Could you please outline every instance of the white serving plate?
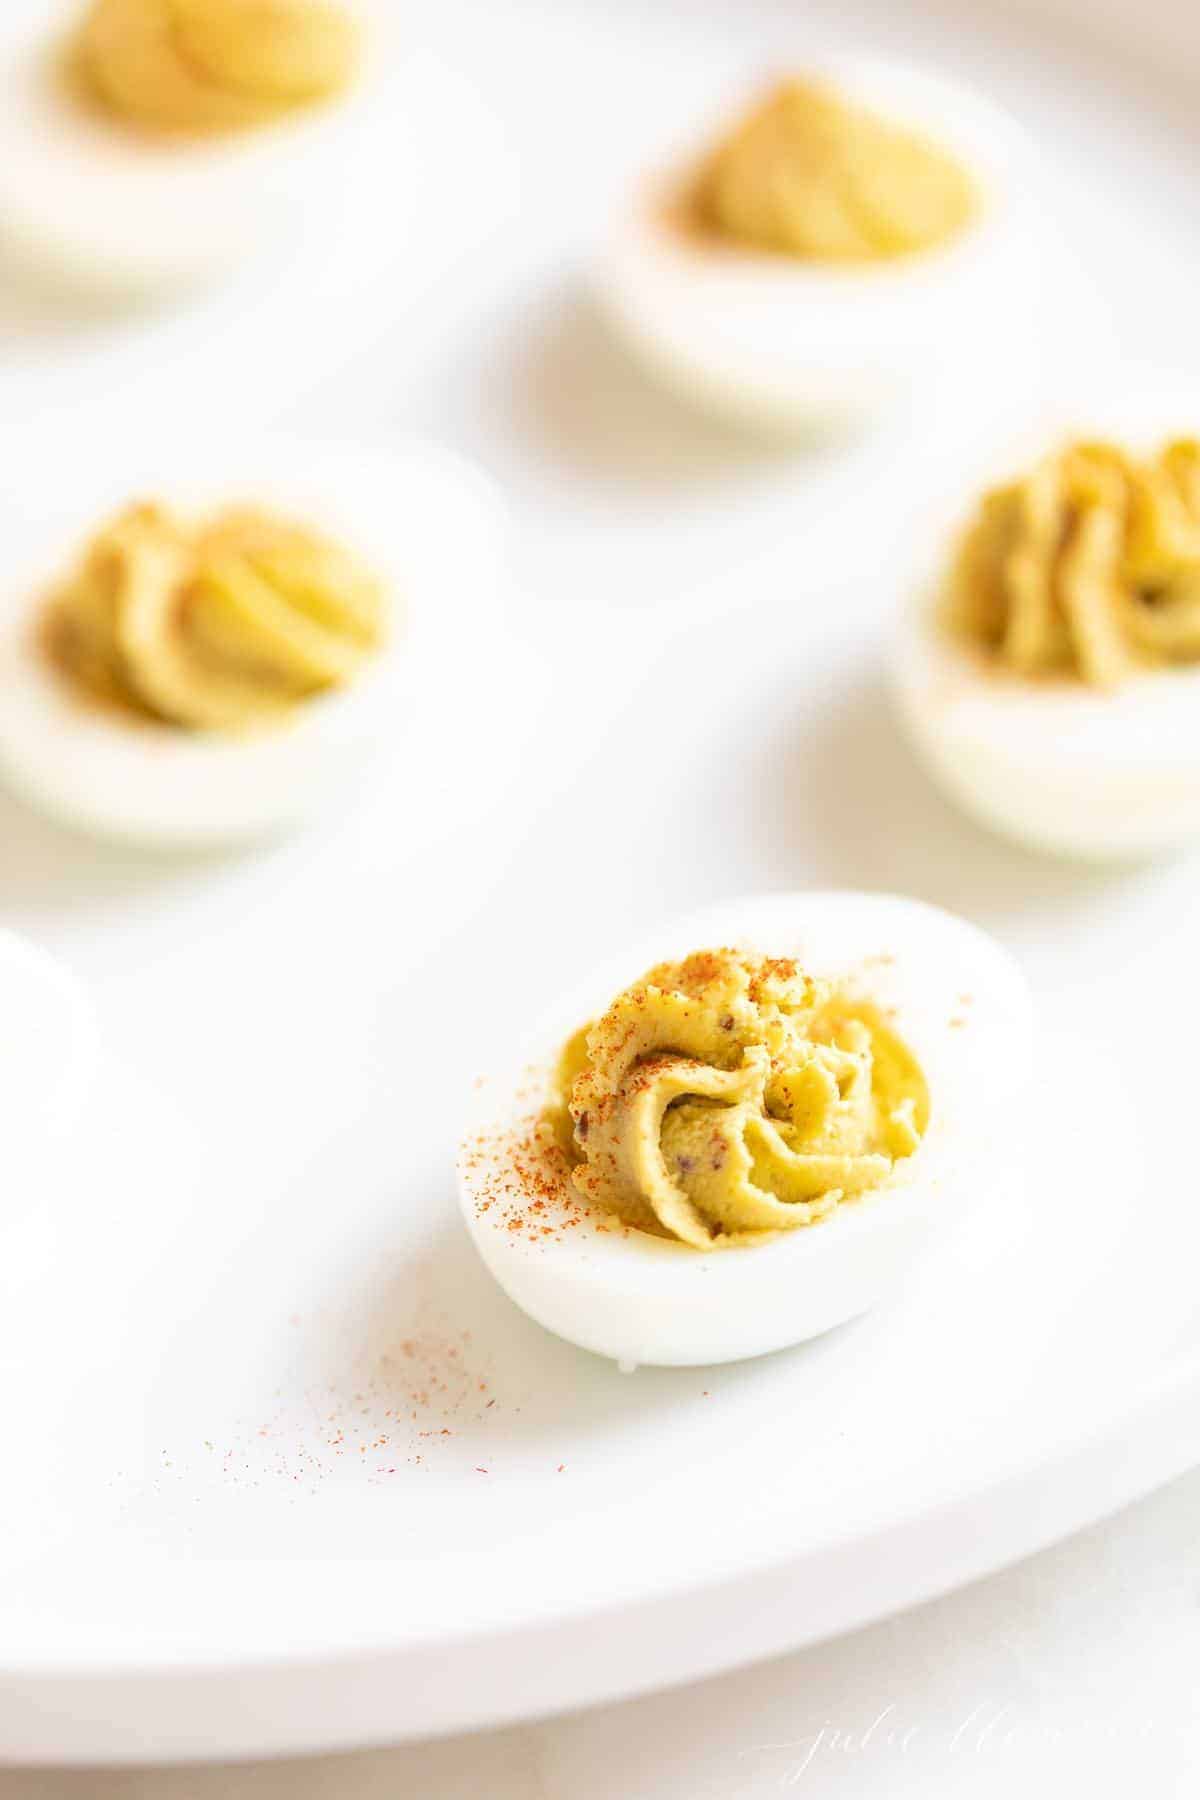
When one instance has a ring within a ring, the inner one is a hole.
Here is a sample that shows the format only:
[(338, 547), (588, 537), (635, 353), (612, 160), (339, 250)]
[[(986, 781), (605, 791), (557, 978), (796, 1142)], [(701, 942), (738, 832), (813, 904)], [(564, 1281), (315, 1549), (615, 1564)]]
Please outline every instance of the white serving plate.
[[(7, 1430), (0, 1560), (0, 1758), (139, 1760), (298, 1751), (482, 1726), (679, 1681), (831, 1634), (997, 1567), (1107, 1512), (1200, 1459), (1200, 1351), (1191, 1142), (1193, 1020), (1200, 998), (1195, 861), (1111, 877), (1038, 860), (985, 837), (942, 802), (911, 763), (885, 707), (879, 648), (906, 564), (908, 522), (1004, 415), (1042, 404), (1038, 370), (981, 370), (978, 393), (933, 396), (919, 455), (900, 430), (857, 450), (784, 456), (695, 421), (646, 388), (604, 341), (566, 283), (619, 184), (658, 141), (663, 95), (684, 112), (799, 31), (771, 5), (591, 6), (526, 0), (497, 14), (453, 0), (421, 23), (425, 54), (451, 112), (404, 255), (344, 262), (310, 358), (274, 367), (273, 306), (229, 334), (191, 314), (187, 408), (173, 379), (152, 411), (162, 338), (104, 348), (78, 408), (64, 379), (36, 382), (17, 345), (2, 372), (42, 414), (36, 433), (5, 441), (0, 490), (4, 553), (52, 492), (43, 441), (64, 446), (104, 382), (137, 370), (138, 420), (109, 408), (103, 454), (114, 459), (243, 403), (305, 429), (432, 430), (504, 478), (517, 516), (519, 589), (502, 633), (484, 600), (497, 555), (490, 523), (454, 535), (440, 674), (422, 687), (388, 768), (322, 830), (253, 857), (151, 860), (77, 841), (0, 797), (0, 916), (62, 954), (92, 987), (108, 1052), (68, 1179), (53, 1203), (0, 1220), (0, 1350)], [(452, 1154), (469, 1084), (588, 966), (709, 899), (808, 883), (907, 890), (975, 918), (1022, 956), (1041, 1002), (1043, 1080), (1012, 1199), (951, 1236), (892, 1305), (804, 1349), (726, 1370), (618, 1372), (542, 1334), (509, 1306), (478, 1265), (454, 1217)], [(1195, 376), (1192, 116), (1177, 97), (1183, 62), (1126, 86), (1100, 50), (946, 5), (905, 15), (870, 6), (882, 49), (946, 58), (1056, 137), (1045, 202), (1059, 219), (1044, 344), (1055, 376), (1150, 356)], [(612, 95), (620, 93), (621, 143), (610, 159)], [(578, 65), (582, 92), (546, 75)]]

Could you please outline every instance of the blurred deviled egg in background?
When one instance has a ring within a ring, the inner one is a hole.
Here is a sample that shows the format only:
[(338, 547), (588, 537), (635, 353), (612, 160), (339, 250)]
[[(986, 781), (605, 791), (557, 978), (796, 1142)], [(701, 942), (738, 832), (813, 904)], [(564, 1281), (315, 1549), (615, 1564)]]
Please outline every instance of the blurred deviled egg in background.
[(997, 342), (1027, 328), (1033, 260), (1014, 199), (1026, 150), (1020, 132), (999, 110), (948, 80), (891, 64), (846, 59), (799, 71), (730, 106), (702, 148), (649, 178), (626, 200), (595, 273), (600, 300), (617, 329), (651, 370), (696, 402), (754, 425), (821, 431), (860, 425), (898, 400), (918, 398), (940, 371), (991, 355)]
[(498, 509), (488, 483), (450, 454), (422, 445), (387, 452), (273, 436), (259, 442), (192, 439), (172, 456), (147, 453), (137, 468), (100, 474), (86, 450), (51, 475), (35, 460), (7, 521), (0, 637), (0, 774), (21, 797), (68, 824), (148, 846), (194, 848), (244, 840), (297, 823), (343, 790), (408, 715), (408, 664), (414, 652), (430, 666), (479, 607), (495, 574)]
[(1043, 432), (1035, 450), (1016, 455), (1000, 478), (961, 506), (954, 530), (935, 533), (935, 568), (920, 577), (897, 644), (895, 678), (902, 715), (922, 759), (952, 797), (990, 826), (1037, 849), (1096, 859), (1150, 856), (1200, 840), (1200, 439), (1181, 432), (1187, 410), (1177, 399), (1135, 406), (1138, 424)]
[(48, 10), (21, 2), (0, 23), (0, 248), (40, 275), (109, 293), (152, 293), (212, 278), (331, 202), (349, 178), (362, 130), (390, 60), (385, 8), (368, 0), (93, 0)]

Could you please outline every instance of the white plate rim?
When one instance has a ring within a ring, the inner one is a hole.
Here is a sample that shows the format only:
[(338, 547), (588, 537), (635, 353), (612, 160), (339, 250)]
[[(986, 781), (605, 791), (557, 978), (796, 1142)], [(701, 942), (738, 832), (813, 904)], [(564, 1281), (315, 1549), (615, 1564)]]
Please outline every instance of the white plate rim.
[[(199, 1657), (48, 1666), (35, 1661), (0, 1664), (0, 1743), (4, 1760), (38, 1763), (190, 1761), (345, 1749), (368, 1742), (398, 1742), (494, 1727), (677, 1685), (855, 1629), (983, 1577), (1110, 1515), (1200, 1463), (1200, 1354), (1197, 1347), (1102, 1418), (1095, 1416), (1030, 1459), (1020, 1457), (930, 1504), (916, 1506), (874, 1531), (827, 1540), (794, 1556), (748, 1556), (709, 1579), (515, 1626), (490, 1627), (441, 1642), (434, 1658), (425, 1644), (370, 1645), (334, 1653), (308, 1648), (230, 1659)], [(794, 1609), (802, 1596), (808, 1620)]]

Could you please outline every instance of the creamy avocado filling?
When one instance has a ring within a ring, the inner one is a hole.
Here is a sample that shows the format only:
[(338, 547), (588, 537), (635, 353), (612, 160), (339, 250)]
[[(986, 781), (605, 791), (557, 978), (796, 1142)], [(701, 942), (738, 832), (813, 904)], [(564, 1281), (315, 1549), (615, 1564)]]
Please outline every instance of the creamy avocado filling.
[(304, 528), (251, 508), (230, 508), (199, 524), (186, 522), (159, 504), (129, 506), (95, 535), (73, 575), (49, 598), (44, 635), (56, 667), (85, 692), (173, 725), (199, 730), (238, 732), (282, 722), (304, 698), (350, 682), (383, 640), (383, 591), (376, 578), (342, 547)]
[(693, 198), (701, 221), (732, 240), (800, 258), (839, 262), (895, 258), (940, 245), (961, 233), (977, 212), (978, 198), (972, 177), (953, 157), (920, 134), (879, 117), (819, 81), (794, 79), (781, 83), (708, 158)]
[(74, 66), (86, 89), (113, 114), (140, 127), (184, 133), (220, 132), (261, 124), (289, 110), (333, 97), (353, 82), (359, 53), (358, 30), (348, 9), (332, 0), (93, 0), (74, 43)]
[(947, 607), (950, 626), (984, 648), (998, 663), (1020, 675), (1067, 674), (1101, 688), (1113, 688), (1141, 669), (1200, 659), (1200, 442), (1176, 439), (1151, 458), (1137, 459), (1109, 443), (1079, 441), (1043, 459), (1026, 476), (986, 493), (961, 543), (951, 575)]
[(844, 1201), (886, 1182), (897, 1163), (914, 1153), (929, 1121), (929, 1096), (917, 1061), (871, 1004), (804, 976), (794, 962), (719, 948), (657, 966), (568, 1042), (559, 1063), (547, 1115), (582, 1193), (631, 1225), (705, 1249), (741, 1244), (768, 1234), (818, 1222)]

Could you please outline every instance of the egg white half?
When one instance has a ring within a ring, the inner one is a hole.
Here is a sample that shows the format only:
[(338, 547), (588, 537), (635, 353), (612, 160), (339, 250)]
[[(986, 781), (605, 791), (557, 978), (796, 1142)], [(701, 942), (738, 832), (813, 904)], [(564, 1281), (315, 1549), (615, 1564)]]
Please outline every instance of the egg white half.
[(0, 1140), (3, 1144), (4, 1178), (0, 1186), (0, 1223), (21, 1200), (24, 1188), (40, 1178), (48, 1146), (68, 1134), (75, 1122), (96, 1064), (96, 1035), (91, 1009), (74, 977), (46, 951), (8, 930), (0, 930)]
[[(71, 826), (148, 847), (192, 849), (235, 843), (292, 827), (345, 791), (382, 739), (402, 723), (410, 681), (448, 670), (497, 597), (502, 508), (487, 478), (446, 451), (417, 443), (391, 452), (283, 436), (241, 436), (236, 439), (194, 437), (165, 450), (152, 443), (105, 466), (100, 447), (77, 445), (48, 470), (35, 457), (25, 467), (26, 486), (10, 492), (0, 510), (5, 562), (0, 574), (0, 775), (22, 798)], [(189, 513), (233, 502), (258, 502), (330, 534), (360, 556), (385, 582), (390, 619), (388, 640), (347, 687), (300, 702), (285, 725), (243, 736), (188, 731), (122, 714), (84, 698), (49, 665), (38, 642), (37, 620), (48, 589), (117, 506), (137, 497), (161, 498)]]
[[(697, 154), (668, 175), (652, 178), (624, 204), (600, 257), (594, 279), (599, 300), (617, 330), (652, 372), (701, 405), (745, 421), (771, 427), (836, 430), (861, 424), (892, 405), (918, 396), (960, 359), (986, 357), (998, 331), (1008, 340), (1029, 329), (1035, 256), (1013, 200), (1030, 153), (1018, 129), (1003, 113), (955, 83), (903, 65), (842, 58), (803, 66), (895, 122), (912, 125), (958, 156), (975, 176), (981, 198), (979, 215), (954, 242), (913, 256), (865, 265), (822, 264), (691, 237), (671, 222), (671, 204)], [(716, 142), (742, 108), (733, 97), (706, 140)]]
[[(694, 915), (597, 974), (543, 1031), (536, 1056), (509, 1075), (478, 1085), (458, 1164), (462, 1217), (486, 1265), (509, 1297), (533, 1319), (562, 1338), (624, 1364), (692, 1365), (740, 1360), (801, 1342), (865, 1312), (898, 1280), (926, 1245), (987, 1194), (999, 1178), (1012, 1111), (1030, 1075), (1032, 1008), (1024, 977), (1010, 956), (976, 927), (923, 903), (889, 895), (801, 891), (733, 901)], [(556, 1053), (567, 1036), (656, 960), (723, 944), (745, 944), (771, 955), (796, 957), (808, 973), (848, 979), (884, 1007), (895, 1008), (894, 1027), (920, 1060), (931, 1091), (931, 1119), (921, 1145), (884, 1186), (842, 1206), (822, 1222), (756, 1244), (706, 1253), (630, 1229), (564, 1186), (560, 1194), (529, 1176), (528, 1130), (545, 1101)]]
[(19, 1), (0, 27), (0, 248), (37, 275), (107, 294), (151, 294), (208, 280), (330, 206), (351, 176), (364, 125), (381, 103), (394, 55), (388, 8), (379, 0), (358, 0), (366, 37), (361, 83), (341, 97), (246, 132), (176, 140), (139, 134), (82, 107), (68, 94), (55, 66), (81, 8), (69, 3), (47, 18), (47, 8)]
[(1164, 854), (1200, 839), (1200, 665), (1169, 667), (1137, 676), (1110, 693), (1069, 678), (1030, 680), (997, 668), (970, 646), (953, 641), (938, 620), (939, 600), (954, 544), (985, 488), (1030, 468), (1037, 458), (1072, 437), (1108, 438), (1136, 452), (1151, 452), (1172, 436), (1200, 432), (1200, 395), (1191, 405), (1173, 384), (1149, 375), (1124, 397), (1098, 393), (1090, 403), (1059, 404), (1012, 443), (993, 450), (960, 493), (931, 507), (922, 527), (927, 541), (914, 555), (913, 591), (899, 624), (893, 655), (894, 688), (901, 717), (923, 764), (952, 797), (983, 823), (1032, 848), (1084, 859), (1129, 860)]

